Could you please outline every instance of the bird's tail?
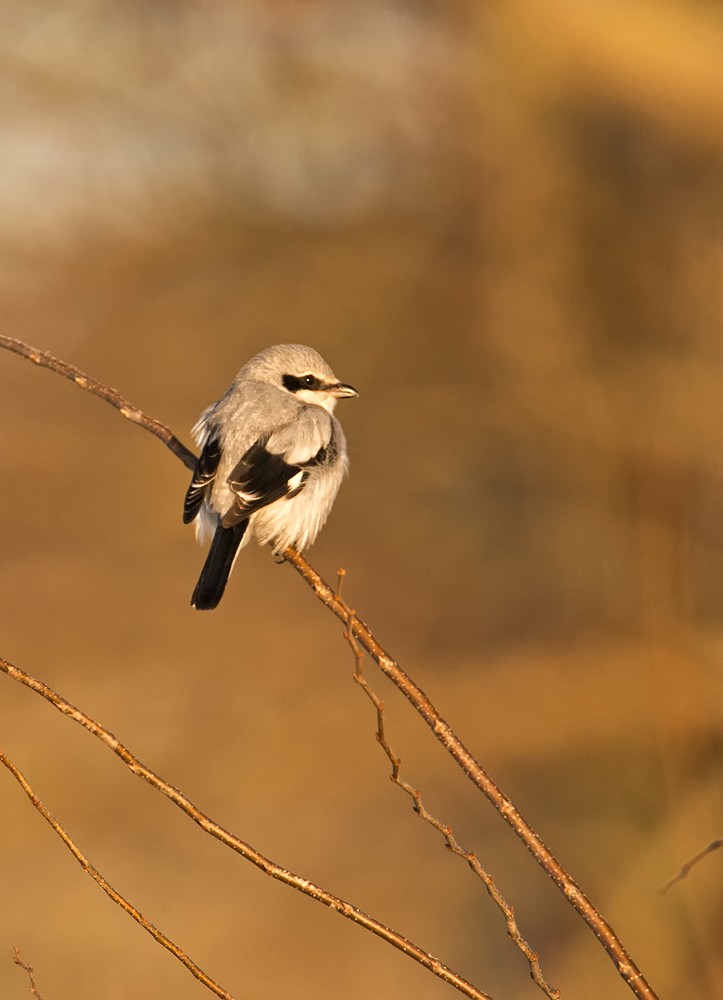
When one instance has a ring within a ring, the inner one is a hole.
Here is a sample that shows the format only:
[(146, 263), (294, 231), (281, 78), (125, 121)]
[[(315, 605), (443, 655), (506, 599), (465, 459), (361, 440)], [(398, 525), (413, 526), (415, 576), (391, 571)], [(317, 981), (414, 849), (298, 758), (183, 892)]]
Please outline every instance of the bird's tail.
[(229, 528), (224, 528), (220, 523), (215, 532), (210, 549), (192, 597), (191, 605), (198, 610), (210, 610), (217, 606), (224, 592), (237, 551), (249, 522), (246, 519)]

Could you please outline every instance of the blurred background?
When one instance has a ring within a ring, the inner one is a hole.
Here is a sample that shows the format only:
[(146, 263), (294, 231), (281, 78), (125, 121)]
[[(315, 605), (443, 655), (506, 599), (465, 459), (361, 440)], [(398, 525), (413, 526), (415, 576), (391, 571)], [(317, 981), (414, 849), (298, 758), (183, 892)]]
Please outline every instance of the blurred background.
[[(723, 828), (723, 14), (708, 0), (611, 0), (604, 4), (411, 0), (126, 0), (7, 0), (0, 27), (0, 329), (74, 363), (171, 427), (189, 445), (191, 424), (254, 353), (278, 341), (313, 345), (361, 396), (338, 407), (350, 443), (351, 473), (310, 559), (329, 581), (345, 566), (345, 596), (414, 678), (614, 926), (660, 997), (723, 998), (723, 851), (712, 855), (663, 898), (657, 889)], [(483, 887), (393, 787), (340, 627), (293, 571), (256, 547), (244, 550), (219, 610), (199, 615), (188, 604), (204, 556), (180, 516), (189, 473), (159, 442), (68, 382), (0, 351), (1, 655), (62, 692), (219, 822), (277, 861), (389, 923), (498, 999), (541, 997)], [(3, 748), (102, 874), (239, 1000), (266, 997), (451, 998), (451, 989), (369, 934), (268, 878), (214, 842), (88, 735), (21, 686), (0, 677)], [(101, 893), (3, 771), (1, 796), (0, 993), (8, 1000), (30, 993), (11, 948), (35, 966), (38, 990), (49, 1000), (159, 996), (192, 1000), (211, 995)], [(598, 943), (482, 796), (468, 784), (417, 716), (370, 662), (366, 673), (388, 705), (388, 738), (425, 802), (494, 875), (551, 982), (571, 999), (631, 996)]]

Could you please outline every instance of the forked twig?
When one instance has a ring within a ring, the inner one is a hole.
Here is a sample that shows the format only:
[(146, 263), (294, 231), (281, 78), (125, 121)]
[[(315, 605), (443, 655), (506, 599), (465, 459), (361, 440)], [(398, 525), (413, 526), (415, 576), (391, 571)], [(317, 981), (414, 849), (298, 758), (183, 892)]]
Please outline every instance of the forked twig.
[[(616, 933), (505, 794), (485, 771), (443, 718), (422, 690), (387, 653), (364, 622), (355, 616), (351, 631), (360, 644), (371, 656), (383, 672), (407, 698), (464, 772), (483, 793), (526, 846), (534, 858), (553, 880), (568, 901), (582, 917), (602, 944), (622, 977), (639, 1000), (658, 1000), (657, 996), (633, 961)], [(285, 558), (293, 565), (323, 603), (346, 625), (349, 618), (350, 609), (343, 599), (337, 597), (331, 588), (300, 553), (290, 546), (284, 553)]]
[[(622, 977), (639, 1000), (659, 1000), (636, 965), (613, 929), (562, 866), (532, 827), (527, 823), (511, 801), (484, 770), (442, 717), (425, 694), (383, 648), (366, 625), (356, 617), (351, 631), (385, 674), (403, 693), (433, 731), (436, 737), (519, 837), (533, 856), (592, 930), (607, 952)], [(166, 427), (130, 405), (113, 390), (89, 378), (77, 369), (16, 339), (0, 336), (0, 345), (40, 365), (60, 373), (114, 405), (125, 416), (155, 434), (190, 468), (196, 467), (194, 456)], [(300, 553), (290, 546), (283, 553), (284, 558), (292, 564), (320, 600), (346, 625), (349, 609)]]
[(41, 996), (36, 987), (34, 979), (34, 970), (32, 966), (21, 961), (19, 953), (19, 949), (15, 946), (13, 960), (15, 964), (27, 971), (30, 979), (30, 990), (32, 995), (38, 1000), (42, 1000)]
[(205, 831), (242, 856), (271, 877), (302, 892), (380, 937), (473, 1000), (492, 1000), (489, 996), (402, 935), (352, 905), (305, 879), (277, 865), (204, 814), (184, 795), (144, 765), (106, 729), (64, 699), (45, 684), (0, 657), (0, 670), (43, 697), (62, 713), (77, 722), (108, 746), (133, 772), (165, 795)]
[(551, 1000), (560, 1000), (560, 991), (550, 986), (543, 976), (537, 955), (522, 936), (515, 921), (513, 907), (509, 905), (496, 887), (493, 877), (481, 866), (474, 853), (464, 850), (454, 838), (451, 826), (443, 824), (424, 808), (420, 792), (400, 777), (401, 759), (397, 757), (387, 740), (385, 730), (384, 702), (376, 695), (363, 674), (363, 652), (353, 634), (354, 611), (350, 609), (347, 627), (344, 636), (352, 649), (356, 662), (354, 679), (365, 692), (376, 709), (377, 723), (376, 738), (392, 765), (391, 780), (412, 798), (414, 811), (444, 836), (448, 849), (468, 862), (469, 866), (483, 882), (490, 896), (502, 912), (505, 918), (510, 939), (521, 951), (529, 963), (531, 978)]
[[(159, 930), (142, 914), (110, 885), (81, 852), (69, 835), (38, 798), (19, 769), (0, 750), (0, 761), (15, 777), (34, 806), (64, 842), (81, 866), (107, 894), (116, 903), (121, 907), (148, 932), (159, 943), (178, 958), (189, 971), (209, 989), (224, 1000), (235, 1000), (232, 996), (207, 975), (188, 957), (184, 951)], [(31, 968), (20, 962), (16, 948), (15, 962), (30, 972), (32, 993), (37, 997)]]
[(712, 841), (709, 845), (682, 866), (679, 873), (662, 886), (659, 891), (661, 895), (666, 893), (674, 885), (687, 877), (691, 869), (708, 855), (723, 846), (723, 839), (717, 839)]

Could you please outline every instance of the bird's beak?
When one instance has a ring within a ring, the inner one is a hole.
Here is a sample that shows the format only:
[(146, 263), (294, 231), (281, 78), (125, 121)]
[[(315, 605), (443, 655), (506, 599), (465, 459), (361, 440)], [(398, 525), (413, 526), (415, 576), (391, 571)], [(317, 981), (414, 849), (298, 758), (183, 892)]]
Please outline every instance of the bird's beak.
[(337, 383), (326, 386), (326, 391), (330, 395), (336, 398), (352, 397), (358, 396), (358, 392), (350, 385), (341, 383)]

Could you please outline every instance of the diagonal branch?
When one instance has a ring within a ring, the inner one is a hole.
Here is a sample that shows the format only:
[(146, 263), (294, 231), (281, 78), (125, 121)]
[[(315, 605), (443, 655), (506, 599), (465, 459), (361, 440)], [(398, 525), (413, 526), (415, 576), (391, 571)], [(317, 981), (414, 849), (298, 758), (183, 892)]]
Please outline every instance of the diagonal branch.
[[(484, 794), (522, 841), (536, 860), (552, 879), (568, 900), (591, 928), (612, 959), (620, 974), (640, 1000), (658, 1000), (655, 994), (613, 930), (533, 829), (524, 819), (511, 801), (484, 770), (442, 717), (426, 695), (378, 643), (368, 626), (354, 615), (350, 630), (364, 649), (371, 655), (382, 671), (408, 699), (462, 769)], [(346, 625), (352, 612), (338, 592), (334, 592), (299, 552), (289, 546), (283, 555), (298, 571), (321, 601)]]
[(711, 843), (682, 866), (680, 872), (673, 877), (661, 887), (659, 891), (661, 895), (665, 894), (674, 885), (678, 882), (686, 878), (693, 867), (711, 853), (723, 846), (723, 839), (715, 839)]
[(190, 469), (195, 469), (196, 457), (171, 431), (166, 425), (149, 416), (122, 397), (117, 391), (89, 377), (78, 368), (15, 338), (0, 335), (0, 346), (11, 351), (41, 367), (47, 368), (74, 382), (80, 387), (98, 396), (111, 404), (126, 418), (154, 434)]
[(205, 831), (242, 856), (268, 875), (322, 903), (383, 939), (473, 1000), (492, 1000), (489, 996), (402, 935), (350, 904), (301, 877), (279, 866), (216, 823), (194, 805), (188, 798), (149, 769), (107, 730), (64, 699), (49, 687), (0, 657), (0, 670), (46, 699), (62, 713), (77, 722), (108, 746), (133, 772), (165, 795)]
[[(657, 996), (635, 964), (611, 926), (602, 916), (509, 799), (487, 774), (439, 713), (424, 693), (379, 644), (367, 626), (360, 619), (355, 619), (352, 632), (385, 674), (404, 694), (427, 723), (437, 738), (512, 828), (539, 864), (553, 880), (565, 897), (587, 923), (610, 956), (619, 973), (639, 1000), (657, 1000)], [(195, 466), (191, 454), (166, 427), (133, 407), (112, 390), (90, 379), (77, 369), (18, 340), (0, 335), (0, 345), (43, 366), (62, 374), (110, 402), (126, 416), (155, 434), (189, 467)], [(290, 546), (282, 554), (296, 569), (318, 597), (346, 625), (350, 609), (313, 568), (303, 556)]]
[[(493, 877), (480, 864), (474, 852), (469, 852), (460, 846), (453, 835), (451, 826), (443, 824), (425, 809), (420, 792), (400, 777), (401, 761), (396, 755), (387, 741), (385, 729), (384, 703), (376, 694), (364, 676), (362, 664), (364, 652), (357, 643), (353, 633), (354, 613), (352, 609), (344, 636), (349, 643), (356, 659), (354, 679), (362, 688), (376, 709), (377, 721), (377, 739), (392, 765), (391, 780), (412, 798), (414, 811), (443, 835), (448, 849), (468, 862), (470, 867), (486, 886), (488, 893), (505, 917), (510, 939), (521, 951), (529, 963), (531, 978), (551, 1000), (560, 1000), (560, 991), (548, 985), (542, 973), (537, 955), (522, 936), (515, 920), (513, 907), (509, 905), (496, 887)], [(340, 582), (345, 574), (341, 569), (339, 573)], [(341, 594), (338, 586), (337, 595)]]
[[(0, 762), (14, 775), (33, 805), (64, 842), (81, 866), (111, 898), (147, 931), (158, 942), (178, 958), (191, 973), (209, 989), (224, 1000), (234, 1000), (234, 998), (201, 970), (187, 955), (112, 887), (86, 858), (64, 829), (38, 798), (19, 769), (0, 750)], [(32, 968), (20, 962), (16, 948), (15, 962), (29, 972), (31, 983), (31, 990), (35, 996), (40, 996), (35, 989)]]

